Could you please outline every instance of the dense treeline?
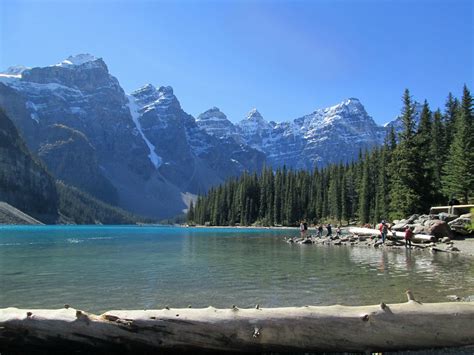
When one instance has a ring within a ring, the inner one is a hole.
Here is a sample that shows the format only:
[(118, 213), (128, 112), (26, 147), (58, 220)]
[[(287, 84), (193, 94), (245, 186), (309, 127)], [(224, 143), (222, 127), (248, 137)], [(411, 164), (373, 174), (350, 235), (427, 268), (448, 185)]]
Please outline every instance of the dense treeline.
[(205, 196), (199, 196), (195, 206), (191, 204), (187, 216), (190, 223), (217, 225), (294, 225), (302, 219), (315, 223), (327, 220), (342, 222), (356, 220), (361, 223), (376, 222), (382, 219), (396, 219), (415, 213), (427, 213), (431, 205), (446, 204), (451, 197), (466, 203), (473, 200), (474, 182), (474, 141), (473, 104), (470, 92), (465, 85), (461, 102), (449, 93), (444, 112), (437, 110), (433, 113), (425, 100), (418, 125), (415, 121), (415, 105), (407, 89), (404, 94), (402, 114), (403, 130), (397, 135), (393, 129), (389, 130), (384, 145), (369, 152), (361, 152), (358, 161), (345, 164), (335, 164), (312, 171), (293, 171), (282, 168), (275, 171), (266, 167), (259, 175), (246, 173), (210, 190)]
[(56, 182), (59, 199), (59, 211), (63, 220), (59, 221), (62, 223), (87, 224), (126, 224), (151, 223), (152, 221), (148, 219), (134, 215), (115, 206), (110, 205), (72, 186), (67, 185), (60, 181)]

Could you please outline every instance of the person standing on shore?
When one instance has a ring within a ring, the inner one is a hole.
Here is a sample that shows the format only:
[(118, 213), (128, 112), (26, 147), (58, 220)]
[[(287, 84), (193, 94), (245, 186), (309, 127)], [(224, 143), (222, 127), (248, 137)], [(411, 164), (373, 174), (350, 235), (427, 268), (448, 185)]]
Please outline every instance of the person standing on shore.
[(323, 228), (322, 224), (320, 224), (317, 229), (318, 231), (318, 238), (321, 238), (323, 234)]
[(383, 219), (379, 228), (379, 229), (381, 233), (382, 239), (382, 243), (385, 243), (385, 240), (387, 236), (388, 232), (388, 227), (384, 220)]
[(304, 240), (305, 236), (305, 231), (306, 233), (305, 227), (303, 221), (301, 221), (300, 224), (300, 234), (301, 238), (303, 238)]
[(330, 223), (328, 223), (326, 229), (327, 227), (327, 237), (331, 237), (332, 235), (332, 227)]
[(413, 232), (412, 230), (408, 225), (405, 230), (405, 247), (411, 249), (411, 241), (413, 237)]

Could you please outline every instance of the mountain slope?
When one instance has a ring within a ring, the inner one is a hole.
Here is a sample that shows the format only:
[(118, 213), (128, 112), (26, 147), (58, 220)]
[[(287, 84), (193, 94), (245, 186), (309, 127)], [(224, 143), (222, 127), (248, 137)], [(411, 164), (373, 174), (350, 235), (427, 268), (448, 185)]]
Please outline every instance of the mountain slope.
[(385, 135), (386, 129), (377, 125), (367, 113), (358, 99), (350, 98), (334, 106), (317, 110), (312, 113), (288, 122), (275, 123), (266, 121), (256, 109), (251, 110), (244, 119), (235, 125), (228, 121), (225, 115), (217, 109), (211, 109), (199, 116), (197, 123), (208, 133), (221, 139), (230, 138), (265, 153), (267, 164), (275, 168), (283, 166), (300, 169), (312, 169), (317, 166), (321, 167), (331, 163), (348, 162), (356, 158), (361, 149), (369, 149), (374, 146), (382, 144)]
[[(50, 224), (64, 222), (82, 224), (132, 224), (144, 221), (141, 217), (135, 216), (122, 210), (95, 199), (76, 188), (66, 185), (62, 182), (56, 182), (53, 176), (49, 173), (41, 160), (32, 155), (12, 122), (0, 108), (0, 223), (27, 224), (38, 224), (30, 215), (42, 222)], [(63, 133), (61, 128), (59, 134)]]
[(57, 65), (39, 68), (14, 68), (0, 75), (0, 104), (13, 119), (25, 138), (30, 149), (43, 157), (50, 170), (70, 184), (85, 190), (98, 198), (118, 205), (135, 213), (160, 218), (171, 217), (187, 209), (188, 195), (204, 192), (210, 187), (230, 176), (239, 174), (245, 170), (258, 170), (264, 165), (265, 157), (262, 152), (238, 144), (233, 140), (222, 141), (208, 134), (197, 125), (193, 117), (183, 111), (171, 87), (154, 88), (150, 84), (126, 96), (115, 77), (109, 74), (107, 66), (102, 59), (87, 55), (71, 56)]
[(36, 158), (31, 155), (14, 125), (3, 111), (0, 108), (0, 200), (9, 204), (43, 222), (51, 222), (57, 217), (58, 198), (53, 177), (47, 171), (43, 164)]

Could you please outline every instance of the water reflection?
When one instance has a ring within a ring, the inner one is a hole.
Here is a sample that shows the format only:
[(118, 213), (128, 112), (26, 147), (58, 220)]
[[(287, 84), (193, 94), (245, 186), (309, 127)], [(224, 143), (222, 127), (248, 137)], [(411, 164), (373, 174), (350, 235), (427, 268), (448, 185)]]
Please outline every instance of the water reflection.
[(0, 307), (15, 306), (61, 307), (65, 303), (93, 311), (100, 311), (112, 308), (158, 308), (168, 304), (177, 307), (204, 307), (208, 306), (225, 307), (236, 304), (242, 307), (251, 307), (258, 303), (265, 307), (297, 305), (328, 305), (338, 303), (352, 305), (385, 302), (405, 302), (404, 291), (409, 288), (414, 290), (416, 296), (425, 302), (445, 300), (446, 295), (455, 293), (461, 296), (474, 295), (474, 273), (473, 262), (460, 256), (447, 254), (430, 254), (424, 251), (399, 249), (391, 251), (373, 248), (342, 246), (289, 245), (283, 241), (282, 235), (288, 235), (288, 231), (248, 231), (170, 228), (82, 228), (26, 231), (4, 233), (0, 230)]

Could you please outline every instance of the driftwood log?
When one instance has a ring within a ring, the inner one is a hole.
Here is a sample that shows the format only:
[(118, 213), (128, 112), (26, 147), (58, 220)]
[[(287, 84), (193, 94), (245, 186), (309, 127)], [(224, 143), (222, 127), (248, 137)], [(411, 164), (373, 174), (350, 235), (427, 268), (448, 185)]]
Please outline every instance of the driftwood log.
[(474, 342), (474, 303), (460, 302), (423, 304), (416, 301), (411, 292), (407, 291), (408, 302), (401, 304), (386, 304), (352, 307), (348, 306), (268, 308), (241, 309), (234, 306), (228, 309), (205, 308), (201, 309), (176, 309), (167, 307), (162, 310), (123, 310), (109, 311), (101, 315), (90, 314), (71, 308), (52, 310), (6, 308), (0, 310), (0, 351), (35, 350), (98, 350), (127, 352), (154, 351), (167, 352), (186, 351), (190, 353), (209, 351), (221, 352), (354, 351), (379, 351), (472, 346)]
[[(352, 227), (347, 230), (351, 233), (359, 235), (372, 236), (372, 235), (381, 236), (381, 232), (376, 229), (356, 227)], [(414, 242), (422, 243), (425, 242), (433, 242), (437, 239), (432, 235), (420, 234), (414, 234), (412, 240)], [(389, 231), (388, 234), (388, 238), (404, 239), (405, 233), (401, 232)]]

